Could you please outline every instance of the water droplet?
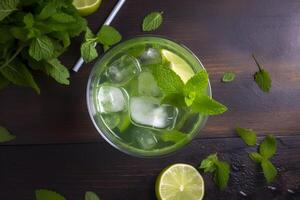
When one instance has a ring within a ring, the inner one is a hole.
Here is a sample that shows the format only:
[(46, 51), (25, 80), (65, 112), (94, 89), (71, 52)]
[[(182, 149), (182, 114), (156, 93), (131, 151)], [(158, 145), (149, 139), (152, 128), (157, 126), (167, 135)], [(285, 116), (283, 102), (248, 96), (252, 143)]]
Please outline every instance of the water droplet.
[(247, 195), (245, 192), (241, 191), (238, 192), (241, 194), (241, 195), (246, 197)]
[(273, 186), (268, 186), (267, 188), (273, 191), (275, 191), (277, 188)]
[(295, 192), (293, 190), (289, 189), (287, 189), (287, 193), (288, 192), (291, 194), (295, 194)]

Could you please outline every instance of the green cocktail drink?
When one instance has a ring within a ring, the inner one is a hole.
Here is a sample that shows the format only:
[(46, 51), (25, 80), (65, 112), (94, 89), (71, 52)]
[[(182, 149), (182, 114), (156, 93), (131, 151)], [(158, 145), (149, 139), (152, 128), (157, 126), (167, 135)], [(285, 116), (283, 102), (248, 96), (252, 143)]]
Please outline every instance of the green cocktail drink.
[[(166, 66), (173, 70), (182, 80), (185, 84), (194, 74), (205, 69), (201, 63), (194, 54), (185, 47), (167, 39), (156, 37), (138, 37), (124, 42), (111, 49), (96, 63), (90, 76), (87, 91), (87, 97), (89, 112), (95, 126), (101, 135), (113, 146), (126, 153), (137, 156), (144, 157), (161, 156), (175, 151), (184, 146), (196, 136), (205, 123), (208, 116), (193, 112), (190, 109), (179, 107), (163, 102), (164, 94), (159, 87), (153, 71), (153, 69), (162, 66)], [(211, 91), (209, 82), (205, 91), (206, 95), (211, 96)], [(176, 100), (176, 96), (172, 97)]]

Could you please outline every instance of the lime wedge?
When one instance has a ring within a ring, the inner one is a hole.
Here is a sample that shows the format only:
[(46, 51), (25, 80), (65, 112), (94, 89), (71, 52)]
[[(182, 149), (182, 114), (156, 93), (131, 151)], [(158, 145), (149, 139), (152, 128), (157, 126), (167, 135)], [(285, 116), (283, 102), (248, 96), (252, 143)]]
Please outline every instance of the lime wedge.
[(192, 166), (187, 164), (182, 164), (178, 163), (180, 164), (175, 164), (170, 166), (163, 170), (159, 176), (156, 181), (156, 195), (159, 200), (202, 200), (204, 195), (204, 182), (202, 177), (198, 171)]
[(76, 8), (80, 14), (81, 16), (85, 16), (89, 15), (93, 13), (98, 9), (100, 5), (102, 0), (73, 0), (73, 4)]
[(172, 52), (168, 51), (170, 50), (163, 49), (161, 52), (162, 56), (168, 61), (170, 62), (171, 69), (178, 75), (180, 76), (184, 83), (185, 83), (195, 74), (193, 70), (187, 62), (183, 59), (177, 55)]

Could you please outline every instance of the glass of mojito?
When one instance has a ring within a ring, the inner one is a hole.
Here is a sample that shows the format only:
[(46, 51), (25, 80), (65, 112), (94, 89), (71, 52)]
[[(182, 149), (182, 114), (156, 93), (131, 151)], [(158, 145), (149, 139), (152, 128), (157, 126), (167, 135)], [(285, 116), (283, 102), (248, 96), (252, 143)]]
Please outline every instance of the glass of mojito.
[(96, 128), (105, 140), (118, 149), (128, 154), (140, 157), (150, 157), (166, 155), (182, 148), (198, 134), (206, 122), (208, 115), (219, 114), (226, 111), (226, 107), (211, 98), (211, 89), (207, 74), (202, 64), (192, 52), (185, 47), (173, 41), (161, 37), (147, 36), (140, 36), (121, 43), (109, 50), (95, 65), (90, 75), (87, 88), (87, 100), (89, 113)]

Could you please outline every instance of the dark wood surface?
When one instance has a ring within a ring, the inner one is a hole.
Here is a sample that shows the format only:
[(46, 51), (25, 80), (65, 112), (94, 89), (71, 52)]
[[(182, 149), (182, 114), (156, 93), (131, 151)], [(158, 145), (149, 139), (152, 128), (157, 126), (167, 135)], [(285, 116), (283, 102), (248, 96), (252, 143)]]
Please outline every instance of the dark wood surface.
[[(185, 1), (167, 0), (128, 0), (112, 25), (116, 27), (126, 39), (142, 34), (140, 25), (144, 15), (151, 11), (158, 10), (164, 11), (164, 24), (155, 34), (166, 36), (186, 45), (200, 58), (209, 72), (214, 97), (228, 106), (230, 110), (223, 115), (209, 118), (207, 125), (195, 140), (182, 151), (172, 156), (156, 159), (144, 159), (134, 158), (117, 151), (103, 140), (94, 128), (89, 118), (86, 106), (85, 91), (88, 77), (92, 64), (87, 65), (78, 73), (72, 75), (70, 87), (61, 86), (43, 76), (38, 78), (42, 92), (39, 96), (29, 89), (11, 86), (0, 94), (0, 124), (10, 129), (18, 137), (15, 141), (0, 145), (0, 199), (21, 200), (34, 199), (33, 193), (36, 188), (50, 188), (63, 194), (69, 199), (83, 199), (83, 195), (86, 190), (94, 190), (105, 200), (146, 200), (154, 199), (154, 182), (158, 172), (171, 163), (184, 162), (196, 165), (207, 155), (217, 151), (221, 157), (231, 162), (233, 170), (228, 189), (222, 192), (217, 190), (209, 176), (205, 175), (206, 187), (206, 199), (300, 199), (300, 37), (300, 1), (292, 0), (189, 0)], [(260, 136), (270, 133), (278, 136), (279, 149), (273, 160), (280, 171), (277, 181), (270, 185), (277, 187), (275, 191), (268, 188), (259, 169), (246, 156), (253, 148), (247, 148), (235, 134), (233, 129), (236, 124), (257, 130)], [(269, 94), (262, 93), (255, 84), (252, 76), (257, 68), (250, 56), (253, 51), (259, 60), (270, 72), (274, 86)], [(104, 0), (99, 11), (88, 18), (90, 26), (95, 30), (101, 25), (116, 1)], [(70, 49), (62, 58), (65, 64), (71, 68), (79, 56), (80, 39), (76, 39)], [(225, 71), (234, 71), (238, 74), (236, 80), (229, 84), (224, 84), (219, 81)], [(246, 193), (248, 197), (241, 196), (240, 191)]]

